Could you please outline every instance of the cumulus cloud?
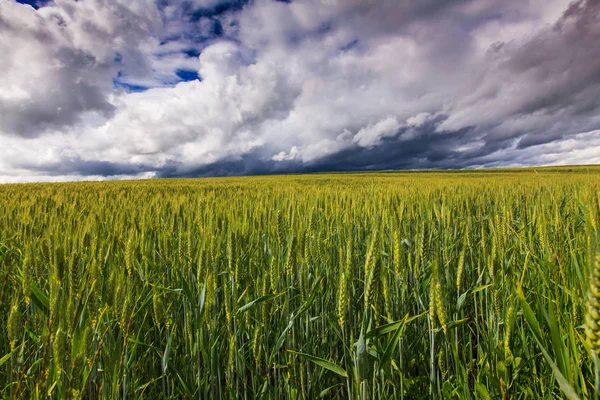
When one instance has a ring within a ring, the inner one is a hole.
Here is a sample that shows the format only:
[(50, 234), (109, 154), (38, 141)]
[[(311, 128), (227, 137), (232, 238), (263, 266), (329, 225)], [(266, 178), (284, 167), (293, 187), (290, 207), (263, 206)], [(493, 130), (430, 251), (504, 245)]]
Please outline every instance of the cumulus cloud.
[(0, 64), (4, 65), (0, 85), (0, 171), (2, 181), (109, 177), (196, 176), (237, 174), (384, 169), (441, 168), (598, 162), (600, 63), (600, 2), (593, 0), (572, 2), (531, 0), (512, 4), (496, 0), (450, 1), (300, 0), (289, 2), (262, 0), (141, 0), (129, 1), (83, 0), (76, 2), (57, 0), (38, 9), (6, 0), (0, 2)]
[(82, 121), (87, 114), (97, 114), (101, 117), (109, 117), (116, 109), (109, 99), (112, 91), (112, 78), (116, 73), (115, 58), (118, 53), (124, 61), (123, 70), (131, 74), (149, 74), (148, 62), (138, 47), (161, 28), (160, 16), (150, 1), (115, 2), (55, 0), (55, 5), (38, 9), (10, 1), (0, 2), (0, 61), (2, 68), (0, 83), (0, 129), (4, 134), (34, 137), (53, 129), (62, 129)]
[(398, 133), (400, 126), (395, 117), (390, 117), (380, 121), (373, 125), (368, 125), (367, 127), (360, 129), (353, 139), (360, 147), (372, 147), (381, 143), (381, 139), (385, 137), (393, 136)]

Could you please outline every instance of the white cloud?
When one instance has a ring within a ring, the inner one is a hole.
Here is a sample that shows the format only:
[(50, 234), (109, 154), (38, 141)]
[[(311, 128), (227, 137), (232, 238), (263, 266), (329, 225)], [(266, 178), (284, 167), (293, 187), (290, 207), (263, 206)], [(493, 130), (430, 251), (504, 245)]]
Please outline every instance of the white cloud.
[(299, 151), (298, 153), (298, 148), (295, 146), (293, 146), (290, 151), (289, 153), (282, 151), (278, 153), (272, 157), (272, 160), (277, 161), (289, 161), (294, 160), (297, 158)]
[(395, 117), (389, 117), (380, 121), (373, 125), (369, 125), (366, 127), (361, 129), (354, 137), (353, 141), (362, 147), (371, 147), (381, 143), (382, 138), (396, 135), (401, 126), (398, 122)]
[(421, 112), (411, 117), (406, 120), (407, 125), (413, 127), (419, 127), (423, 125), (426, 122), (432, 119), (432, 115), (429, 113), (425, 112)]

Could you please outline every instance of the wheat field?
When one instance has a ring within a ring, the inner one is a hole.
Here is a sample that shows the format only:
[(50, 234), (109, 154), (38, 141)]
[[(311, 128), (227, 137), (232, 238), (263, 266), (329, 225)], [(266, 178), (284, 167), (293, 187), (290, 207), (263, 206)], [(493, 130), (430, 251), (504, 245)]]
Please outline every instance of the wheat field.
[(258, 177), (0, 185), (0, 398), (247, 399), (519, 399), (594, 398), (596, 385), (595, 353), (600, 304), (591, 300), (600, 295), (600, 264), (596, 280), (591, 279), (600, 232), (599, 166), (485, 171), (327, 174)]

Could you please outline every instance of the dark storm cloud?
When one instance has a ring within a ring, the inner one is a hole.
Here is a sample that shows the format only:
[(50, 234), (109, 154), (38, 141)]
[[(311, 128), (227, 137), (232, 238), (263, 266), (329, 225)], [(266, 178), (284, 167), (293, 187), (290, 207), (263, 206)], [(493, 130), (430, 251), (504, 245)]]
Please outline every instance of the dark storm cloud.
[[(600, 34), (600, 1), (578, 1), (570, 4), (556, 23), (541, 30), (528, 39), (494, 43), (489, 50), (484, 65), (485, 71), (480, 78), (468, 84), (475, 94), (454, 105), (455, 114), (462, 114), (461, 123), (445, 125), (444, 129), (451, 129), (467, 124), (472, 124), (482, 131), (487, 142), (519, 140), (520, 147), (546, 143), (574, 134), (600, 128), (600, 121), (597, 117), (600, 106)], [(492, 115), (489, 119), (479, 117), (483, 115)]]
[(416, 169), (445, 168), (454, 168), (461, 167), (461, 160), (458, 154), (451, 149), (454, 144), (465, 136), (466, 131), (457, 131), (441, 139), (433, 132), (426, 133), (422, 132), (420, 137), (406, 141), (400, 141), (394, 138), (390, 139), (384, 139), (383, 143), (370, 149), (357, 147), (345, 150), (317, 161), (309, 166), (309, 170), (316, 172), (335, 171), (340, 172), (346, 170), (358, 171), (365, 170)]
[(473, 153), (467, 158), (459, 153), (450, 149), (458, 142), (467, 140), (470, 129), (465, 129), (442, 136), (435, 132), (435, 121), (421, 126), (412, 139), (404, 139), (401, 135), (407, 131), (400, 132), (398, 137), (384, 139), (380, 145), (369, 148), (360, 147), (356, 146), (319, 159), (313, 162), (303, 163), (291, 160), (279, 162), (263, 158), (258, 151), (233, 159), (227, 159), (208, 165), (192, 167), (182, 165), (159, 171), (158, 176), (163, 177), (225, 176), (277, 174), (288, 173), (333, 172), (373, 170), (408, 169), (453, 168), (467, 166), (472, 159)]
[[(108, 176), (133, 175), (153, 171), (155, 167), (124, 163), (116, 163), (103, 161), (89, 160), (83, 160), (76, 157), (74, 158), (62, 158), (59, 162), (43, 163), (23, 163), (15, 165), (17, 168), (41, 172), (48, 175), (59, 176)], [(164, 170), (169, 170), (166, 166)]]
[(511, 74), (528, 76), (530, 82), (538, 88), (537, 93), (515, 113), (526, 114), (541, 112), (552, 114), (566, 108), (572, 110), (573, 114), (581, 117), (598, 110), (600, 99), (597, 92), (600, 80), (600, 1), (579, 1), (571, 4), (557, 23), (551, 28), (544, 31), (519, 47), (505, 46), (504, 65)]

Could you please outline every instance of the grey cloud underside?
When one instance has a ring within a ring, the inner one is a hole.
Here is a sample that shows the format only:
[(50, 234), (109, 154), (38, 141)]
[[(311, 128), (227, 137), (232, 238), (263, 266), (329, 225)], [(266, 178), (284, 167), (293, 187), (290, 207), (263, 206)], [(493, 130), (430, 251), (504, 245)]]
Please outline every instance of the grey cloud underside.
[(286, 173), (332, 172), (371, 170), (437, 168), (443, 169), (469, 166), (473, 159), (487, 153), (462, 155), (454, 151), (448, 150), (467, 136), (471, 129), (465, 129), (444, 135), (435, 132), (435, 123), (428, 123), (421, 127), (415, 139), (403, 140), (401, 131), (398, 138), (384, 139), (381, 145), (370, 148), (354, 147), (308, 163), (292, 161), (278, 162), (265, 158), (261, 151), (255, 151), (233, 159), (225, 159), (208, 165), (198, 166), (189, 166), (174, 162), (157, 169), (149, 165), (116, 163), (65, 158), (55, 163), (19, 163), (18, 168), (47, 173), (51, 175), (73, 175), (77, 176), (96, 175), (106, 176), (132, 175), (155, 171), (158, 177), (181, 177), (247, 175), (256, 175)]
[[(35, 85), (31, 85), (28, 91), (29, 97), (20, 101), (12, 101), (8, 99), (0, 102), (0, 130), (12, 134), (28, 137), (37, 136), (51, 129), (76, 124), (79, 120), (80, 114), (84, 112), (98, 112), (109, 118), (115, 108), (106, 100), (106, 90), (89, 79), (97, 71), (110, 71), (110, 64), (99, 64), (96, 59), (85, 52), (67, 47), (61, 47), (54, 50), (54, 56), (58, 64), (52, 71), (52, 84), (48, 87), (42, 81)], [(7, 39), (21, 32), (19, 26), (6, 19), (0, 13), (0, 35), (4, 36), (6, 40), (0, 42), (0, 53), (5, 54), (3, 58), (4, 72), (10, 74), (10, 70), (23, 70), (27, 65), (18, 65), (11, 56), (11, 45)], [(41, 48), (54, 45), (52, 35), (41, 28), (30, 32), (27, 36), (28, 41), (33, 42)], [(43, 79), (48, 75), (38, 77), (33, 73), (31, 77), (23, 77), (30, 80)], [(75, 81), (72, 75), (79, 75), (83, 78)]]
[[(78, 157), (73, 159), (62, 159), (58, 162), (46, 163), (22, 163), (15, 165), (20, 169), (24, 169), (54, 176), (108, 176), (131, 175), (136, 175), (141, 173), (154, 171), (154, 168), (149, 166), (121, 163), (115, 163), (103, 161), (93, 161), (83, 160)], [(169, 170), (165, 167), (165, 171)]]
[(227, 176), (232, 175), (253, 175), (295, 173), (330, 172), (358, 171), (400, 169), (456, 168), (470, 165), (472, 160), (463, 158), (457, 153), (449, 149), (456, 141), (460, 141), (468, 133), (468, 129), (454, 132), (440, 139), (430, 126), (421, 131), (418, 139), (403, 141), (395, 138), (389, 139), (384, 139), (381, 145), (370, 148), (356, 147), (341, 151), (308, 163), (301, 163), (293, 160), (280, 162), (271, 160), (262, 159), (259, 153), (249, 154), (239, 159), (225, 160), (210, 165), (187, 169), (171, 168), (159, 172), (158, 176), (163, 177)]
[[(488, 148), (465, 152), (448, 150), (473, 132), (467, 128), (458, 132), (453, 132), (440, 140), (432, 129), (417, 139), (406, 142), (395, 139), (385, 139), (381, 145), (368, 149), (359, 147), (345, 150), (306, 164), (295, 161), (278, 162), (265, 158), (259, 150), (234, 159), (225, 159), (208, 165), (190, 166), (174, 162), (159, 168), (149, 165), (137, 165), (75, 159), (64, 159), (57, 163), (36, 165), (32, 164), (22, 164), (17, 167), (53, 176), (68, 176), (75, 177), (98, 176), (114, 177), (123, 176), (130, 177), (151, 172), (158, 178), (179, 178), (225, 176), (260, 175), (296, 173), (340, 172), (415, 169), (444, 169), (467, 168), (474, 166), (523, 166), (540, 165), (540, 160), (535, 158), (538, 154), (535, 150), (530, 153), (525, 151), (504, 155), (497, 152), (497, 148), (492, 149)], [(543, 160), (547, 162), (560, 161), (560, 152), (556, 152), (555, 157)], [(600, 137), (594, 143), (595, 147), (600, 145)]]
[(0, 122), (0, 130), (20, 136), (29, 138), (38, 136), (48, 131), (74, 125), (81, 121), (81, 114), (88, 112), (99, 113), (103, 118), (111, 118), (116, 108), (107, 101), (105, 94), (99, 87), (83, 82), (73, 82), (70, 75), (73, 71), (65, 71), (55, 78), (65, 95), (61, 95), (52, 91), (37, 94), (34, 99), (15, 104), (11, 102), (0, 103), (0, 114), (2, 118)]
[[(558, 22), (519, 47), (512, 44), (499, 44), (497, 49), (491, 57), (500, 59), (499, 67), (509, 76), (525, 77), (531, 86), (531, 92), (522, 94), (524, 98), (509, 116), (515, 118), (538, 113), (547, 116), (557, 116), (558, 123), (564, 135), (572, 134), (573, 128), (569, 126), (570, 119), (576, 120), (575, 130), (585, 131), (599, 128), (597, 115), (600, 108), (600, 34), (600, 2), (596, 1), (580, 2), (571, 4)], [(515, 133), (527, 135), (520, 143), (521, 147), (553, 140), (561, 136), (558, 132), (550, 132), (548, 129), (536, 135), (521, 130)]]
[[(141, 176), (176, 177), (402, 169), (418, 169), (598, 162), (600, 152), (600, 52), (600, 1), (530, 0), (516, 3), (491, 0), (464, 1), (318, 0), (290, 1), (146, 0), (124, 1), (85, 0), (75, 3), (59, 0), (37, 11), (11, 2), (0, 4), (0, 61), (5, 67), (5, 79), (0, 82), (0, 158), (0, 177), (25, 174), (31, 177)], [(172, 71), (195, 70), (202, 81), (175, 83)], [(126, 84), (154, 88), (138, 94), (113, 88), (113, 79), (124, 79)]]
[[(599, 126), (597, 117), (600, 104), (600, 45), (600, 3), (596, 1), (579, 1), (571, 4), (555, 24), (544, 27), (537, 33), (523, 41), (496, 42), (489, 48), (479, 76), (466, 86), (474, 94), (465, 97), (452, 106), (450, 120), (443, 127), (450, 130), (461, 118), (461, 114), (478, 113), (484, 116), (471, 118), (471, 123), (481, 128), (495, 128), (486, 133), (486, 141), (503, 141), (526, 136), (521, 145), (544, 143), (562, 136), (556, 131), (555, 125), (559, 124), (563, 135), (595, 129)], [(506, 123), (536, 117), (539, 122), (533, 126), (527, 126), (523, 129), (505, 129)], [(486, 114), (490, 114), (494, 117), (486, 119)]]
[(140, 52), (139, 45), (149, 35), (160, 30), (160, 17), (158, 13), (129, 6), (125, 3), (93, 1), (75, 3), (67, 0), (55, 0), (55, 6), (43, 8), (37, 11), (30, 7), (6, 1), (0, 4), (0, 57), (2, 68), (0, 87), (0, 132), (31, 138), (55, 130), (63, 129), (80, 123), (85, 114), (97, 114), (101, 118), (109, 118), (115, 113), (115, 107), (109, 100), (112, 90), (112, 78), (117, 73), (115, 54), (124, 54), (126, 62), (120, 68), (125, 71), (139, 75), (149, 74), (150, 68), (146, 59)]

